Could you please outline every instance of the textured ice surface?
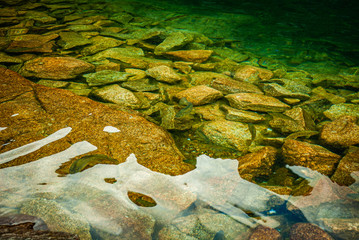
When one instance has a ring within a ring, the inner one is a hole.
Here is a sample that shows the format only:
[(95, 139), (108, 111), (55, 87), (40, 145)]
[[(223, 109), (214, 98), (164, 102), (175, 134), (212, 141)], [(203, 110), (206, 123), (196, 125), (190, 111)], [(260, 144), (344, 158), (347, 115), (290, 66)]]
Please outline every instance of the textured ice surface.
[[(71, 219), (71, 214), (81, 214), (90, 225), (114, 235), (119, 235), (126, 230), (126, 223), (119, 227), (119, 222), (113, 217), (111, 208), (102, 207), (92, 201), (97, 196), (107, 196), (121, 206), (122, 211), (136, 211), (151, 215), (157, 221), (168, 223), (180, 212), (186, 209), (196, 201), (200, 201), (217, 210), (248, 226), (254, 226), (259, 223), (273, 227), (277, 227), (279, 223), (269, 216), (264, 216), (261, 212), (268, 211), (268, 201), (274, 196), (290, 202), (301, 209), (306, 218), (311, 222), (316, 223), (318, 214), (305, 209), (309, 206), (317, 205), (319, 210), (321, 203), (333, 202), (333, 206), (340, 203), (335, 201), (354, 191), (347, 187), (340, 187), (321, 174), (306, 168), (293, 166), (288, 168), (306, 179), (315, 187), (311, 195), (304, 197), (293, 197), (281, 196), (241, 178), (237, 170), (238, 164), (237, 160), (223, 159), (214, 159), (204, 155), (198, 157), (196, 169), (183, 175), (177, 176), (171, 176), (152, 171), (137, 163), (136, 157), (132, 154), (128, 158), (126, 162), (118, 165), (109, 165), (99, 164), (85, 171), (63, 177), (58, 177), (55, 171), (61, 164), (74, 157), (96, 150), (98, 148), (85, 140), (74, 144), (64, 151), (23, 165), (0, 169), (0, 191), (6, 193), (0, 199), (0, 205), (3, 209), (7, 207), (13, 209), (21, 206), (23, 202), (45, 193), (55, 195), (54, 199), (66, 210)], [(0, 162), (6, 162), (36, 150), (46, 144), (57, 140), (65, 136), (70, 132), (72, 128), (64, 128), (41, 140), (7, 152), (0, 154)], [(156, 201), (157, 206), (148, 208), (137, 206), (127, 196), (128, 191), (137, 192), (149, 196)], [(105, 183), (104, 178), (114, 178), (118, 180), (113, 184)], [(250, 211), (261, 218), (251, 218), (244, 211)]]

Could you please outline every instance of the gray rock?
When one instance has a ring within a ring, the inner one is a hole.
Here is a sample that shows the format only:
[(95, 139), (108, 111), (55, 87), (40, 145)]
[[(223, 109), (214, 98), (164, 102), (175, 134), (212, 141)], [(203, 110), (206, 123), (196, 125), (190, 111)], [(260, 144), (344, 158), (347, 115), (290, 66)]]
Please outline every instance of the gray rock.
[(90, 232), (90, 227), (86, 219), (82, 215), (74, 213), (63, 207), (54, 200), (42, 199), (33, 199), (25, 202), (23, 204), (20, 211), (21, 213), (26, 214), (33, 215), (42, 218), (46, 223), (51, 231), (69, 232), (77, 234), (81, 239), (92, 239)]
[(333, 234), (338, 237), (342, 239), (359, 239), (359, 218), (322, 218), (321, 221), (326, 229), (330, 229)]
[(106, 102), (117, 103), (115, 104), (123, 105), (129, 107), (133, 109), (137, 109), (141, 107), (141, 103), (139, 99), (130, 91), (124, 88), (123, 88), (116, 84), (106, 86), (95, 90), (91, 92), (91, 95), (100, 99)]
[(85, 79), (89, 86), (99, 86), (114, 83), (127, 81), (128, 78), (134, 74), (109, 70), (102, 70), (102, 71), (86, 74), (82, 76), (86, 78)]

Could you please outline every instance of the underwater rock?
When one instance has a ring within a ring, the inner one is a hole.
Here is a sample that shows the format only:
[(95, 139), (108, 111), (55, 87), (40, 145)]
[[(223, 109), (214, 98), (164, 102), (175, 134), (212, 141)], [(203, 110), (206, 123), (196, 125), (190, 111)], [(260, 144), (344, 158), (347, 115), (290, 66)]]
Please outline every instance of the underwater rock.
[(328, 150), (321, 146), (291, 139), (287, 139), (282, 147), (284, 162), (290, 165), (303, 166), (319, 172), (325, 175), (330, 175), (334, 172), (336, 164), (338, 163), (341, 158), (341, 156), (334, 153)]
[[(218, 78), (223, 79), (221, 78), (232, 80), (229, 76), (219, 73), (213, 72), (203, 71), (197, 71), (199, 72), (190, 73), (189, 76), (191, 81), (189, 82), (193, 85), (205, 85), (210, 86), (213, 80)], [(218, 90), (220, 90), (219, 88)]]
[(36, 240), (41, 239), (64, 240), (80, 240), (80, 239), (77, 235), (69, 233), (61, 232), (55, 232), (43, 230), (39, 231), (35, 230), (32, 228), (34, 224), (30, 222), (24, 222), (26, 223), (21, 223), (16, 225), (8, 226), (0, 225), (0, 238), (3, 239), (17, 239)]
[(198, 85), (200, 86), (195, 86), (187, 89), (176, 94), (175, 97), (178, 99), (186, 98), (188, 102), (192, 103), (195, 106), (202, 105), (213, 102), (214, 101), (224, 96), (223, 95), (220, 91), (219, 91), (205, 85)]
[(39, 57), (25, 62), (19, 72), (22, 76), (27, 77), (31, 77), (52, 79), (56, 80), (69, 79), (74, 78), (83, 73), (92, 71), (95, 69), (94, 65), (90, 64), (86, 62), (75, 58), (69, 57)]
[(56, 88), (65, 88), (70, 85), (70, 83), (66, 81), (50, 80), (43, 79), (37, 82), (37, 84), (38, 84), (49, 87)]
[(204, 124), (199, 130), (206, 138), (214, 144), (233, 149), (237, 149), (239, 151), (247, 151), (249, 146), (252, 141), (252, 135), (247, 124), (236, 122), (224, 120), (220, 120), (216, 121), (212, 121)]
[(117, 103), (115, 104), (123, 105), (129, 107), (133, 109), (137, 109), (141, 107), (141, 101), (130, 91), (126, 89), (121, 87), (117, 84), (112, 84), (114, 85), (110, 85), (91, 91), (91, 95), (102, 100), (106, 102)]
[(234, 74), (234, 79), (239, 80), (251, 82), (254, 82), (258, 80), (268, 80), (272, 78), (273, 76), (273, 72), (269, 70), (253, 66), (249, 65), (244, 65), (237, 69)]
[[(0, 127), (8, 127), (1, 131), (0, 141), (3, 146), (1, 150), (2, 153), (15, 149), (43, 138), (63, 128), (70, 127), (71, 131), (66, 137), (45, 146), (34, 152), (30, 152), (26, 156), (18, 155), (7, 160), (4, 155), (1, 160), (2, 167), (30, 162), (63, 150), (69, 147), (69, 142), (75, 143), (84, 139), (96, 145), (98, 149), (90, 154), (103, 154), (123, 162), (133, 151), (137, 154), (140, 163), (156, 171), (160, 171), (173, 175), (186, 172), (192, 169), (190, 165), (182, 162), (183, 158), (170, 135), (161, 128), (141, 117), (112, 109), (102, 104), (83, 97), (79, 97), (66, 90), (50, 88), (32, 83), (14, 72), (1, 68), (0, 79), (2, 86), (0, 93), (1, 109)], [(121, 131), (114, 133), (103, 132), (104, 126), (113, 126)], [(69, 163), (63, 167), (69, 167)], [(6, 163), (3, 161), (11, 161)]]
[(17, 57), (10, 56), (3, 52), (0, 52), (0, 63), (10, 64), (8, 63), (15, 64), (24, 62), (19, 58)]
[(224, 120), (225, 118), (225, 114), (220, 109), (221, 103), (218, 101), (213, 103), (194, 107), (195, 109), (195, 113), (200, 116), (201, 119), (208, 120)]
[(192, 34), (184, 32), (176, 31), (177, 32), (173, 32), (168, 35), (163, 42), (156, 46), (154, 52), (156, 55), (160, 55), (166, 52), (171, 51), (178, 49), (188, 43), (194, 40)]
[(166, 55), (175, 58), (173, 59), (189, 62), (200, 63), (204, 62), (212, 55), (213, 51), (211, 50), (181, 50), (177, 51), (165, 52)]
[(151, 84), (149, 80), (150, 79), (142, 78), (144, 79), (134, 80), (128, 81), (121, 84), (121, 86), (128, 89), (132, 91), (141, 92), (150, 92), (159, 90), (159, 87), (155, 84)]
[(282, 99), (283, 98), (293, 98), (302, 100), (306, 100), (310, 98), (310, 96), (306, 94), (293, 92), (287, 89), (276, 83), (265, 83), (267, 84), (262, 84), (262, 88), (266, 95)]
[(121, 61), (121, 60), (126, 58), (124, 57), (143, 57), (144, 55), (144, 53), (142, 49), (141, 48), (131, 47), (117, 47), (115, 48), (110, 48), (103, 51), (97, 53), (89, 58), (89, 60), (94, 61), (100, 60), (103, 59), (108, 59), (108, 58), (112, 59), (116, 59)]
[(214, 78), (210, 84), (211, 87), (216, 89), (220, 91), (224, 94), (242, 93), (254, 93), (263, 94), (263, 92), (255, 85), (254, 84), (243, 81), (233, 80), (229, 78)]
[(36, 21), (34, 22), (37, 22), (41, 24), (44, 24), (53, 23), (57, 21), (57, 19), (50, 16), (44, 12), (36, 11), (26, 11), (25, 16), (26, 19), (31, 19)]
[(235, 108), (230, 107), (226, 105), (221, 105), (221, 109), (225, 111), (226, 115), (225, 117), (227, 120), (234, 121), (249, 123), (257, 123), (265, 120), (266, 119), (263, 115), (257, 114), (259, 113), (249, 111), (239, 110)]
[(276, 229), (269, 227), (261, 225), (259, 225), (259, 226), (255, 228), (249, 237), (248, 240), (280, 240), (282, 239), (281, 235)]
[(158, 66), (147, 69), (146, 74), (147, 72), (147, 75), (159, 81), (167, 83), (173, 84), (179, 81), (181, 81), (182, 78), (181, 77), (176, 71), (169, 67), (164, 65), (159, 65), (161, 66)]
[(10, 52), (33, 52), (48, 53), (53, 52), (53, 48), (56, 42), (52, 41), (50, 41), (55, 39), (60, 35), (56, 34), (46, 35), (30, 34), (26, 34), (26, 35), (15, 36), (11, 38), (12, 41), (5, 51)]
[(92, 43), (90, 40), (84, 37), (80, 34), (76, 32), (62, 32), (60, 33), (59, 34), (61, 39), (56, 43), (65, 50), (70, 49), (75, 47), (87, 45)]
[(275, 162), (278, 152), (274, 147), (266, 146), (255, 152), (247, 154), (241, 157), (237, 158), (238, 162), (239, 162), (238, 169), (240, 176), (248, 181), (253, 181), (257, 177), (269, 177), (272, 172), (272, 168)]
[(353, 148), (349, 148), (349, 152), (341, 159), (337, 167), (335, 172), (331, 178), (334, 181), (341, 185), (346, 185), (348, 186), (354, 183), (355, 179), (351, 176), (351, 173), (358, 171), (359, 171), (359, 148), (355, 147), (351, 147)]
[(359, 237), (359, 218), (322, 218), (321, 221), (324, 228), (330, 230), (334, 236), (338, 237), (342, 239), (358, 239)]
[(94, 54), (105, 50), (108, 49), (117, 47), (124, 43), (124, 41), (118, 40), (113, 38), (100, 36), (96, 36), (90, 39), (89, 39), (92, 44), (91, 46), (87, 46), (85, 47), (81, 50), (81, 54), (85, 56)]
[(158, 234), (158, 239), (161, 240), (171, 240), (175, 239), (188, 240), (198, 240), (198, 238), (194, 237), (193, 237), (182, 232), (175, 226), (171, 225), (163, 227)]
[(328, 92), (322, 87), (319, 87), (312, 89), (312, 93), (316, 94), (326, 99), (333, 104), (345, 103), (346, 101), (346, 99), (340, 96), (338, 96), (334, 94)]
[(46, 199), (42, 199), (32, 199), (24, 202), (21, 207), (20, 211), (21, 213), (35, 216), (39, 217), (45, 221), (48, 227), (51, 231), (68, 232), (74, 233), (79, 236), (80, 239), (86, 239), (91, 240), (90, 226), (86, 220), (82, 215), (74, 213), (71, 214), (71, 218), (68, 217), (70, 214), (69, 210), (65, 209), (58, 203), (54, 200)]
[(93, 25), (70, 25), (66, 27), (68, 28), (67, 29), (71, 30), (72, 31), (79, 32), (83, 32), (100, 31), (101, 29), (101, 27)]
[(235, 94), (230, 94), (224, 97), (229, 101), (229, 102), (232, 107), (239, 109), (256, 111), (265, 112), (283, 112), (286, 110), (290, 109), (290, 106), (282, 102), (277, 99), (272, 97), (254, 93), (237, 93)]
[(359, 117), (347, 115), (345, 115), (335, 119), (331, 122), (324, 125), (321, 130), (320, 134), (320, 138), (324, 143), (334, 147), (341, 148), (350, 146), (355, 145), (359, 143), (359, 125), (357, 124)]
[(296, 223), (291, 227), (290, 234), (290, 240), (291, 240), (313, 239), (330, 240), (334, 240), (331, 236), (319, 227), (317, 225), (309, 223)]
[(326, 117), (332, 120), (347, 115), (352, 116), (359, 117), (359, 106), (358, 104), (344, 103), (338, 103), (340, 104), (335, 104), (333, 105), (327, 110), (323, 112)]
[(104, 70), (93, 73), (84, 74), (83, 76), (86, 80), (89, 86), (99, 86), (108, 84), (112, 83), (121, 82), (127, 81), (127, 80), (132, 74), (124, 72), (115, 71), (109, 70)]

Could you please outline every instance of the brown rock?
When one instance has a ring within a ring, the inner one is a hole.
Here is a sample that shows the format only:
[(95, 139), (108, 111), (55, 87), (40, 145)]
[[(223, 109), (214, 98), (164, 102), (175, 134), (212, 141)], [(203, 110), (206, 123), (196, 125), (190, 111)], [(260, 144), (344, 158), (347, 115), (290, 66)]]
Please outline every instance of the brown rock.
[(64, 50), (69, 49), (80, 46), (91, 44), (92, 42), (88, 39), (84, 37), (80, 34), (75, 32), (62, 32), (59, 34), (61, 38), (58, 42), (58, 45), (62, 47)]
[(222, 97), (223, 96), (221, 92), (215, 89), (209, 87), (205, 85), (201, 85), (193, 87), (192, 87), (180, 92), (176, 94), (176, 98), (179, 99), (185, 98), (195, 106), (202, 105), (212, 102)]
[(336, 95), (328, 92), (322, 87), (318, 87), (314, 89), (312, 89), (312, 93), (314, 93), (326, 99), (332, 103), (333, 104), (345, 103), (346, 101), (346, 99), (342, 97)]
[(247, 82), (233, 80), (229, 78), (214, 78), (211, 83), (210, 86), (220, 91), (224, 94), (243, 93), (256, 93), (260, 94), (264, 93), (255, 85)]
[(337, 218), (322, 218), (321, 221), (326, 229), (330, 229), (333, 234), (341, 239), (359, 239), (359, 219), (357, 218), (349, 218), (345, 219)]
[(182, 79), (181, 77), (176, 71), (169, 67), (164, 65), (159, 65), (161, 66), (158, 66), (150, 68), (146, 71), (147, 75), (159, 81), (167, 83), (173, 84), (181, 80)]
[(273, 147), (266, 146), (262, 148), (258, 151), (251, 153), (245, 155), (237, 159), (239, 163), (238, 167), (238, 171), (241, 177), (251, 182), (255, 177), (268, 177), (272, 172), (272, 167), (276, 160), (277, 150)]
[(273, 77), (273, 73), (269, 70), (252, 66), (250, 65), (244, 65), (236, 70), (234, 74), (234, 78), (238, 80), (247, 81), (248, 81), (252, 82), (260, 79), (263, 80), (268, 80), (272, 78)]
[(225, 118), (228, 120), (232, 121), (236, 121), (250, 123), (255, 123), (260, 122), (265, 120), (265, 118), (264, 116), (254, 112), (248, 111), (239, 110), (228, 106), (226, 105), (222, 105), (221, 108), (223, 110), (227, 113), (226, 114)]
[(265, 226), (261, 225), (257, 227), (256, 227), (251, 234), (248, 240), (281, 240), (282, 238), (279, 232), (276, 230), (272, 228)]
[(79, 240), (80, 238), (74, 234), (62, 232), (54, 232), (46, 230), (40, 230), (42, 231), (34, 230), (33, 228), (35, 224), (36, 223), (27, 222), (14, 225), (0, 225), (0, 238), (3, 239), (21, 239), (34, 240), (43, 239), (66, 240)]
[(351, 173), (356, 172), (354, 171), (359, 171), (359, 148), (355, 147), (352, 148), (354, 149), (349, 149), (349, 153), (346, 154), (340, 161), (334, 174), (331, 178), (334, 181), (341, 185), (346, 185), (348, 186), (354, 183), (356, 181), (351, 177)]
[(306, 239), (315, 240), (334, 240), (330, 235), (316, 225), (309, 223), (296, 223), (291, 227), (290, 234), (290, 240), (302, 240)]
[(20, 70), (20, 74), (26, 77), (32, 77), (52, 79), (69, 79), (74, 78), (83, 73), (92, 71), (95, 69), (94, 65), (87, 63), (87, 62), (70, 57), (40, 57), (26, 62)]
[(341, 156), (338, 155), (318, 145), (312, 144), (291, 139), (287, 139), (282, 147), (283, 156), (284, 158), (284, 162), (290, 165), (294, 165), (307, 167), (313, 170), (315, 170), (325, 175), (331, 175), (335, 169), (335, 165), (340, 161)]
[(359, 143), (359, 132), (358, 117), (354, 116), (350, 116), (346, 115), (347, 116), (342, 116), (338, 118), (331, 122), (324, 125), (321, 131), (320, 136), (324, 143), (332, 146), (340, 148), (355, 145)]
[[(67, 149), (73, 143), (86, 140), (99, 148), (89, 154), (103, 154), (122, 162), (133, 152), (138, 158), (138, 162), (151, 170), (173, 175), (182, 174), (190, 170), (190, 166), (183, 162), (183, 158), (170, 135), (161, 128), (141, 117), (112, 109), (102, 104), (89, 99), (77, 96), (66, 90), (50, 88), (32, 83), (14, 72), (0, 68), (0, 81), (2, 88), (0, 92), (0, 100), (1, 104), (0, 115), (5, 117), (0, 118), (0, 126), (7, 128), (1, 131), (0, 144), (5, 144), (0, 151), (2, 153), (41, 139), (65, 127), (72, 127), (71, 132), (63, 138), (47, 145), (36, 151), (17, 158), (0, 166), (5, 167), (20, 164), (36, 160)], [(113, 126), (119, 130), (116, 134), (103, 131), (105, 126)], [(69, 168), (69, 163), (63, 166), (63, 173)]]
[(112, 38), (100, 36), (96, 36), (90, 39), (93, 44), (90, 46), (84, 48), (81, 52), (84, 55), (91, 55), (96, 53), (107, 49), (116, 47), (124, 43), (124, 41), (119, 40)]
[(193, 40), (193, 38), (192, 34), (184, 32), (173, 32), (169, 34), (163, 42), (156, 46), (154, 53), (157, 55), (158, 54), (162, 54), (166, 52), (175, 50), (177, 47), (177, 49)]
[(232, 107), (245, 110), (249, 110), (265, 112), (282, 112), (286, 110), (290, 109), (290, 106), (285, 104), (277, 99), (272, 97), (254, 93), (237, 93), (235, 94), (230, 94), (224, 97), (229, 101), (229, 102)]
[(276, 83), (270, 83), (266, 84), (263, 84), (262, 87), (263, 90), (268, 96), (277, 97), (281, 99), (286, 98), (294, 98), (302, 100), (306, 100), (310, 98), (310, 96), (306, 94), (302, 93), (293, 92), (287, 89)]
[[(232, 80), (230, 77), (223, 74), (213, 72), (209, 72), (205, 71), (206, 72), (202, 72), (198, 71), (200, 72), (195, 72), (190, 74), (189, 76), (191, 80), (191, 84), (194, 85), (205, 85), (210, 86), (211, 84), (214, 79), (218, 78), (223, 79), (221, 78)], [(220, 90), (219, 88), (218, 90)]]
[(22, 35), (13, 37), (11, 42), (9, 46), (7, 47), (5, 51), (10, 52), (43, 52), (41, 53), (49, 52), (53, 52), (52, 48), (54, 45), (54, 41), (50, 41), (57, 38), (59, 34), (44, 35), (46, 36), (34, 34), (25, 34), (27, 35)]
[(177, 60), (180, 60), (190, 62), (201, 63), (205, 61), (212, 55), (213, 51), (211, 50), (179, 50), (181, 51), (176, 51), (166, 52), (166, 55), (172, 57)]

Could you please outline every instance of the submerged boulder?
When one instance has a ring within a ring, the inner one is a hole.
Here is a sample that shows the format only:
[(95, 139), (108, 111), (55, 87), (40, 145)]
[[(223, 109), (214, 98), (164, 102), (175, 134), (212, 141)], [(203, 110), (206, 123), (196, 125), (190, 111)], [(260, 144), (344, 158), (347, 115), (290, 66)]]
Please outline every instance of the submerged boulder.
[[(82, 141), (88, 141), (98, 148), (89, 154), (103, 154), (122, 162), (132, 153), (136, 154), (139, 163), (155, 171), (173, 175), (180, 174), (188, 171), (192, 168), (182, 161), (184, 157), (179, 151), (170, 135), (161, 128), (139, 116), (112, 109), (102, 104), (83, 97), (78, 96), (69, 91), (60, 89), (53, 89), (32, 83), (11, 70), (0, 68), (0, 83), (2, 87), (0, 94), (0, 113), (1, 117), (0, 122), (1, 132), (0, 143), (3, 147), (0, 154), (8, 152), (1, 159), (0, 168), (31, 162), (64, 150), (73, 144)], [(8, 151), (16, 151), (15, 149), (36, 141), (41, 140), (57, 131), (70, 127), (70, 131), (67, 135), (42, 147), (37, 150), (17, 156)], [(64, 174), (69, 167), (70, 162), (62, 166)], [(106, 126), (112, 126), (117, 131), (106, 131)]]

